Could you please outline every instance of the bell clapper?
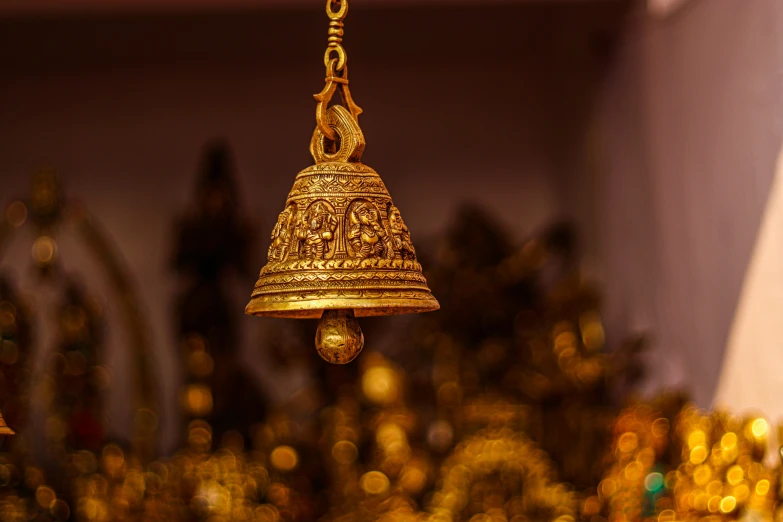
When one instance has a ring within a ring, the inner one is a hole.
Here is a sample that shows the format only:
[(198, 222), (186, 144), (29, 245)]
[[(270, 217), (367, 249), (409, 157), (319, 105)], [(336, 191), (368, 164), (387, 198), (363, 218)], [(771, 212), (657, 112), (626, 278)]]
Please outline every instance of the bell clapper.
[(316, 349), (321, 357), (326, 361), (333, 364), (347, 364), (354, 360), (362, 350), (364, 343), (364, 337), (358, 322), (355, 317), (353, 309), (341, 309), (337, 310), (324, 310), (317, 329), (315, 340)]

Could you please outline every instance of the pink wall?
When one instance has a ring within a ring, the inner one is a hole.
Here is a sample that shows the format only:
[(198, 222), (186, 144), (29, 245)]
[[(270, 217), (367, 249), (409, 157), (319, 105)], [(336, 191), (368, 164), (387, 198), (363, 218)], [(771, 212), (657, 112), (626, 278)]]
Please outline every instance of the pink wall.
[(622, 50), (600, 96), (596, 128), (602, 136), (605, 168), (599, 182), (597, 205), (602, 236), (600, 257), (614, 330), (652, 329), (655, 345), (649, 359), (653, 372), (649, 389), (680, 383), (692, 391), (699, 403), (707, 407), (712, 399), (741, 286), (770, 186), (783, 134), (783, 39), (783, 4), (776, 0), (693, 0), (668, 18), (654, 19), (641, 13), (628, 26)]

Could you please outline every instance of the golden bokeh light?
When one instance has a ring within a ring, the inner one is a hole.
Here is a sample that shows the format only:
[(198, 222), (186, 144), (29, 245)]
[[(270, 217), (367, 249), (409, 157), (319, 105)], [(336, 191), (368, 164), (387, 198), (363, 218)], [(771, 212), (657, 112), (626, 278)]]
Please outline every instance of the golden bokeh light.
[(733, 491), (733, 495), (737, 500), (739, 502), (745, 502), (750, 495), (750, 489), (746, 483), (741, 483), (735, 487)]
[(756, 484), (755, 490), (757, 495), (762, 496), (766, 496), (770, 489), (770, 484), (769, 480), (763, 479)]
[(737, 445), (737, 435), (733, 432), (729, 432), (724, 435), (721, 439), (721, 446), (724, 451), (727, 451), (735, 449)]
[(394, 370), (385, 366), (377, 366), (369, 368), (365, 371), (362, 377), (362, 390), (365, 396), (371, 401), (378, 404), (389, 404), (398, 400), (400, 391), (399, 388), (398, 376)]
[(737, 465), (730, 467), (726, 474), (726, 478), (728, 483), (733, 486), (739, 484), (743, 480), (744, 476), (744, 472), (741, 466)]
[(46, 486), (41, 486), (37, 488), (35, 495), (36, 499), (39, 506), (43, 509), (48, 510), (51, 505), (57, 498), (55, 493), (50, 487)]
[(204, 378), (210, 376), (214, 369), (214, 362), (211, 356), (205, 351), (194, 351), (187, 355), (187, 364), (189, 372), (195, 377), (200, 378)]
[(644, 469), (641, 463), (635, 461), (628, 464), (625, 468), (624, 474), (626, 479), (631, 481), (640, 480), (643, 474)]
[(70, 519), (70, 508), (64, 500), (60, 499), (55, 499), (50, 505), (49, 510), (51, 515), (55, 520), (60, 521), (64, 521)]
[(32, 256), (34, 263), (40, 266), (46, 266), (51, 264), (56, 260), (57, 252), (57, 244), (54, 239), (48, 236), (39, 236), (34, 242), (32, 248)]
[(109, 444), (103, 448), (101, 460), (102, 466), (108, 475), (113, 477), (122, 475), (125, 470), (125, 458), (124, 451), (117, 444)]
[(191, 384), (186, 387), (184, 391), (184, 407), (189, 414), (199, 417), (207, 415), (213, 410), (213, 399), (211, 390), (208, 386), (201, 384)]
[(766, 420), (762, 418), (754, 420), (751, 426), (751, 430), (754, 437), (759, 438), (766, 436), (768, 429), (768, 424)]
[(332, 456), (337, 463), (344, 465), (348, 465), (354, 462), (358, 457), (358, 450), (352, 442), (345, 440), (336, 442), (332, 448)]
[(636, 434), (632, 432), (628, 432), (621, 435), (619, 439), (617, 444), (620, 451), (626, 453), (634, 451), (638, 446), (638, 438)]
[(280, 520), (279, 516), (279, 512), (275, 505), (268, 504), (264, 504), (255, 509), (255, 520), (258, 522), (277, 522)]
[(605, 342), (605, 332), (602, 323), (600, 322), (600, 318), (596, 318), (596, 319), (586, 322), (582, 328), (582, 341), (587, 350), (594, 352), (602, 348)]
[(689, 460), (694, 464), (700, 464), (705, 461), (708, 455), (707, 450), (705, 446), (696, 446), (691, 450)]
[(704, 446), (706, 443), (706, 437), (704, 432), (700, 430), (695, 430), (689, 435), (687, 440), (689, 448), (693, 449), (694, 447), (699, 446)]
[(426, 468), (423, 464), (414, 462), (415, 463), (408, 463), (400, 475), (399, 480), (399, 484), (405, 492), (411, 495), (417, 495), (425, 488), (427, 481), (427, 475)]
[(380, 424), (376, 430), (376, 440), (380, 446), (388, 446), (402, 442), (406, 438), (404, 430), (395, 422), (385, 422)]
[(561, 353), (567, 350), (573, 350), (576, 346), (576, 342), (577, 338), (573, 331), (568, 330), (558, 334), (555, 338), (554, 343), (554, 348), (556, 353)]
[(383, 473), (379, 471), (371, 471), (364, 474), (360, 479), (360, 486), (362, 490), (369, 494), (379, 494), (387, 492), (390, 487), (390, 482), (387, 476)]
[(14, 201), (6, 208), (6, 219), (12, 226), (17, 228), (22, 226), (25, 222), (28, 216), (28, 209), (24, 202), (20, 201)]
[(7, 301), (0, 302), (0, 328), (6, 332), (15, 329), (17, 312), (16, 307), (11, 303)]
[(599, 485), (598, 489), (604, 497), (610, 497), (616, 493), (618, 489), (618, 482), (611, 478), (605, 478)]
[(719, 507), (721, 512), (726, 514), (730, 513), (734, 511), (737, 505), (737, 501), (735, 497), (731, 496), (725, 496), (720, 502)]
[(270, 455), (270, 461), (275, 468), (281, 471), (288, 472), (292, 471), (297, 467), (299, 460), (298, 454), (294, 448), (286, 445), (282, 445), (275, 448)]
[(696, 467), (693, 473), (693, 479), (696, 484), (702, 486), (707, 484), (712, 477), (712, 469), (707, 465), (701, 465)]
[(651, 430), (652, 434), (656, 437), (665, 437), (669, 433), (670, 427), (670, 423), (668, 419), (664, 418), (658, 418), (653, 422), (651, 426)]

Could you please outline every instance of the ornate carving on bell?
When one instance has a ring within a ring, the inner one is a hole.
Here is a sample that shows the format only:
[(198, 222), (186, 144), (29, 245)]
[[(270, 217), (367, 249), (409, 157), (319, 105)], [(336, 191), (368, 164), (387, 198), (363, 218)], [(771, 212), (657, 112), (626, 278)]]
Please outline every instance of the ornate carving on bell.
[[(363, 337), (355, 317), (416, 313), (438, 310), (439, 305), (428, 287), (417, 259), (409, 231), (378, 173), (360, 161), (366, 142), (358, 123), (358, 115), (362, 112), (350, 95), (345, 52), (341, 45), (342, 21), (347, 13), (347, 0), (327, 0), (327, 14), (331, 17), (329, 45), (325, 58), (327, 71), (326, 86), (318, 96), (317, 125), (309, 148), (316, 164), (299, 173), (273, 231), (267, 264), (262, 270), (245, 313), (253, 315), (293, 318), (322, 318), (316, 338), (316, 347), (323, 358), (331, 363), (343, 364), (352, 361), (362, 349)], [(328, 104), (338, 89), (346, 106)]]

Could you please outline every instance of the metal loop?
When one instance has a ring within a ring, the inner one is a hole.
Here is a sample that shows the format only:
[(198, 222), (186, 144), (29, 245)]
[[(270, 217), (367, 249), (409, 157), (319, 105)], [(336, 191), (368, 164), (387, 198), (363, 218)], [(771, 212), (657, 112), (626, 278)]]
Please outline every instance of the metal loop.
[[(339, 60), (338, 58), (332, 58), (326, 62), (326, 78), (336, 76), (338, 70), (337, 67)], [(345, 76), (345, 72), (343, 72), (343, 76)]]
[[(325, 66), (329, 67), (330, 61), (335, 60), (336, 62), (335, 66), (335, 70), (342, 71), (345, 67), (347, 60), (347, 56), (345, 51), (341, 44), (334, 46), (329, 46), (326, 51), (324, 57), (324, 62)], [(332, 55), (333, 51), (337, 53), (337, 58), (333, 58)]]
[[(365, 139), (357, 121), (348, 109), (339, 105), (331, 106), (326, 112), (324, 123), (332, 131), (333, 137), (324, 133), (320, 126), (316, 127), (311, 142), (310, 150), (316, 164), (327, 162), (360, 162), (366, 143)], [(334, 152), (327, 152), (327, 139), (335, 143), (339, 136), (339, 148)]]
[(345, 68), (341, 76), (337, 76), (337, 72), (335, 71), (337, 59), (332, 58), (327, 66), (324, 90), (313, 96), (318, 103), (316, 110), (316, 118), (317, 126), (325, 136), (334, 141), (336, 138), (334, 131), (327, 122), (327, 112), (329, 109), (329, 105), (336, 91), (339, 89), (341, 96), (343, 102), (353, 119), (358, 123), (358, 117), (363, 111), (354, 101), (350, 91), (348, 73), (348, 67)]
[[(326, 0), (326, 12), (328, 17), (332, 20), (337, 21), (341, 21), (346, 17), (348, 9), (348, 0)], [(332, 4), (336, 4), (340, 6), (338, 11), (332, 11)]]

